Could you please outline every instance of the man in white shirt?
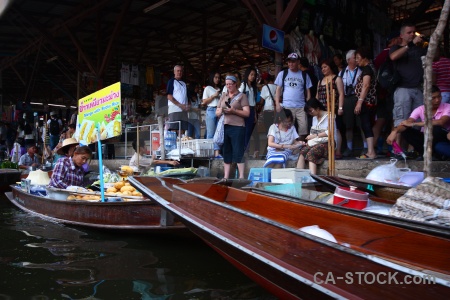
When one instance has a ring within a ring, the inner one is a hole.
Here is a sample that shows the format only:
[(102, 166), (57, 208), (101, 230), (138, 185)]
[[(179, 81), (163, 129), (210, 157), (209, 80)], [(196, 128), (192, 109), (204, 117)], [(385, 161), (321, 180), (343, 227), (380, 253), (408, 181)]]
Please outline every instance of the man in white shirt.
[(188, 102), (187, 89), (186, 83), (181, 80), (183, 75), (183, 67), (177, 64), (174, 68), (174, 77), (168, 81), (167, 88), (168, 107), (168, 111), (169, 121), (172, 122), (181, 121), (181, 129), (178, 123), (169, 123), (169, 129), (174, 130), (181, 130), (178, 134), (181, 138), (181, 133), (188, 129), (188, 111), (190, 110), (190, 106)]
[(299, 68), (300, 63), (298, 54), (296, 53), (289, 54), (287, 59), (288, 69), (278, 73), (275, 83), (277, 86), (275, 98), (276, 111), (280, 112), (282, 108), (281, 105), (281, 97), (283, 102), (283, 107), (291, 110), (294, 118), (293, 123), (297, 122), (297, 131), (302, 141), (308, 133), (307, 116), (304, 110), (307, 101), (311, 98), (310, 89), (312, 85), (309, 75), (305, 72), (302, 72)]

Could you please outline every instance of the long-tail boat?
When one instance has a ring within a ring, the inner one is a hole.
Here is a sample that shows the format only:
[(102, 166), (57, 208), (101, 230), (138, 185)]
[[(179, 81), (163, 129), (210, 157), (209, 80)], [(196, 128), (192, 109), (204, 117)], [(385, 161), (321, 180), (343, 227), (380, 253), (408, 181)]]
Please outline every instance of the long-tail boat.
[[(186, 227), (178, 220), (174, 219), (172, 215), (151, 199), (139, 201), (106, 202), (79, 200), (57, 200), (28, 193), (17, 186), (11, 185), (12, 191), (5, 194), (12, 204), (25, 211), (48, 220), (69, 225), (83, 226), (92, 228), (122, 230), (135, 231), (159, 231), (163, 232), (174, 231), (187, 231)], [(162, 199), (171, 199), (171, 192), (165, 188), (170, 187), (175, 183), (180, 183), (184, 181), (173, 178), (167, 178), (159, 194)], [(163, 190), (167, 191), (165, 194)]]
[[(436, 236), (390, 224), (338, 212), (289, 200), (254, 193), (216, 184), (200, 183), (176, 185), (172, 187), (173, 196), (171, 202), (159, 197), (152, 189), (155, 178), (131, 178), (130, 183), (182, 220), (188, 228), (243, 272), (281, 299), (318, 299), (329, 298), (374, 299), (424, 298), (431, 299), (447, 297), (450, 293), (450, 254), (450, 238), (446, 236)], [(333, 235), (337, 243), (304, 232), (298, 229), (309, 225), (316, 225)]]

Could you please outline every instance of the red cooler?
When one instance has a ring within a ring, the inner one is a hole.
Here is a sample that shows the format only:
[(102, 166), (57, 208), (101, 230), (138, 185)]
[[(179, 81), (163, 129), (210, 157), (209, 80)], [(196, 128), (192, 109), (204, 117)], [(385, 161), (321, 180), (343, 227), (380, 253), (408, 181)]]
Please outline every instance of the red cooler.
[(151, 133), (151, 137), (152, 149), (153, 153), (159, 149), (160, 145), (160, 136), (159, 131), (152, 131)]
[(368, 193), (361, 191), (357, 190), (356, 187), (337, 187), (334, 194), (333, 203), (335, 205), (361, 210), (367, 207), (368, 201)]

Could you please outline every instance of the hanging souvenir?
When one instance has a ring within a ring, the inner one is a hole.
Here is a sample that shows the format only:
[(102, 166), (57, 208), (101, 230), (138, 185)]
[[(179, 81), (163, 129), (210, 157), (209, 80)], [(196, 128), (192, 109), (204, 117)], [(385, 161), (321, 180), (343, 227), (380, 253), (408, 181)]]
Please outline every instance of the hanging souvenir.
[(324, 23), (323, 30), (324, 35), (331, 37), (333, 36), (333, 27), (334, 29), (333, 22), (333, 18), (330, 16), (328, 16), (325, 21)]
[(314, 31), (316, 34), (320, 34), (322, 31), (323, 23), (324, 19), (324, 15), (323, 12), (317, 12), (315, 17), (314, 20), (313, 25)]
[(310, 21), (310, 15), (311, 13), (309, 9), (303, 9), (300, 16), (299, 20), (299, 27), (301, 31), (306, 31), (308, 30), (310, 26), (309, 27)]

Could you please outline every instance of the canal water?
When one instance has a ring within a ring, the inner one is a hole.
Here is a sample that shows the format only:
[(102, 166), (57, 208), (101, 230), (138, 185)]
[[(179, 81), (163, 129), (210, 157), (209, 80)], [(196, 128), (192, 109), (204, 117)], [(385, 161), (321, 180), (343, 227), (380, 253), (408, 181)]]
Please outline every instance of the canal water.
[(124, 299), (128, 300), (139, 299), (276, 299), (254, 283), (196, 237), (189, 234), (182, 236), (118, 233), (71, 227), (46, 221), (21, 211), (8, 202), (5, 196), (0, 195), (0, 299), (34, 299), (38, 300), (51, 299)]

